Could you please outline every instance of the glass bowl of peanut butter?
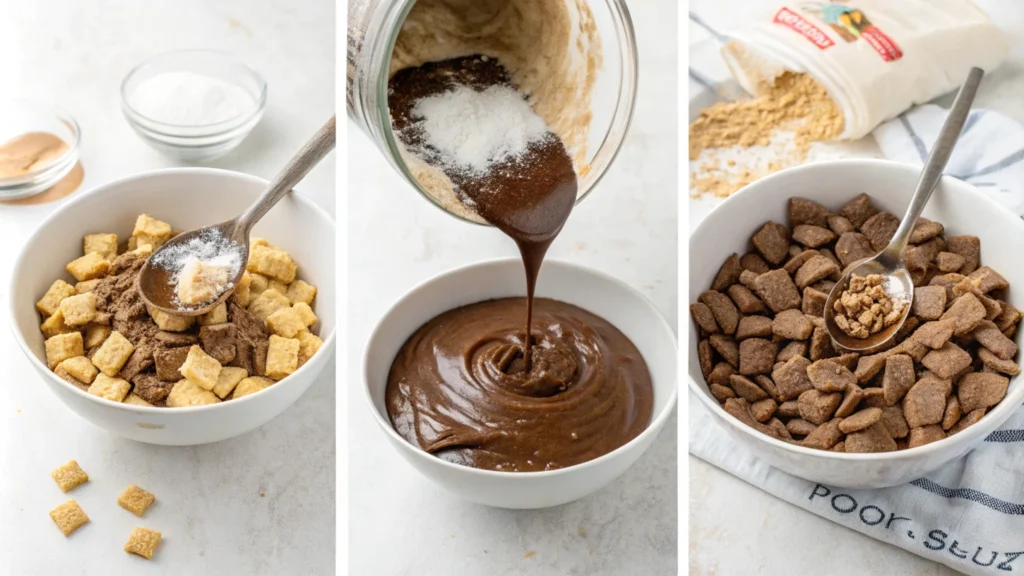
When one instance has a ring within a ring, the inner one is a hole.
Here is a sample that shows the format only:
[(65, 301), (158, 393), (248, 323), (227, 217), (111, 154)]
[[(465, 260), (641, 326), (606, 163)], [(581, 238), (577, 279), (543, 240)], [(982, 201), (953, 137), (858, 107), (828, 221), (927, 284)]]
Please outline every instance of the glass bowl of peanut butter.
[(0, 103), (0, 200), (10, 200), (28, 197), (44, 192), (68, 177), (78, 162), (79, 156), (80, 126), (68, 113), (46, 103), (21, 100)]

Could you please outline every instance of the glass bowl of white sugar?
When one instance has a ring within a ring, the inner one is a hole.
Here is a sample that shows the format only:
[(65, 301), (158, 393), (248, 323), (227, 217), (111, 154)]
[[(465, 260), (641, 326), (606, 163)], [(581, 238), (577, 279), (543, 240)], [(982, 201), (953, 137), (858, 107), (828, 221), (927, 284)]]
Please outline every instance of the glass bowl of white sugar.
[(128, 73), (121, 85), (122, 110), (131, 127), (149, 145), (161, 153), (186, 162), (205, 162), (226, 154), (243, 140), (261, 119), (266, 102), (267, 90), (266, 82), (257, 71), (229, 54), (211, 50), (186, 50), (163, 54), (143, 62)]

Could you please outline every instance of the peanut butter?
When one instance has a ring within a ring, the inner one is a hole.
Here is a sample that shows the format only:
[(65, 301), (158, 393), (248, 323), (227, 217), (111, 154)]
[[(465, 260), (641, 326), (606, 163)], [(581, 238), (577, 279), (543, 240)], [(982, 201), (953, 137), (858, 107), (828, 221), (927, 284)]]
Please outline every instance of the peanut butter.
[(0, 178), (6, 178), (22, 176), (46, 167), (68, 150), (68, 145), (58, 137), (52, 134), (43, 132), (29, 132), (16, 137), (0, 145)]

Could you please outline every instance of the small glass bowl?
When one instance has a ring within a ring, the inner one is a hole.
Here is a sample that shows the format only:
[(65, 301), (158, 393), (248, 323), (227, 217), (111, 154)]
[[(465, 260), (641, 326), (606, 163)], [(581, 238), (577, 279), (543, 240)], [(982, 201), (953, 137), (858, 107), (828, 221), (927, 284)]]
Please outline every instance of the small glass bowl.
[[(267, 84), (257, 71), (227, 53), (208, 50), (185, 50), (162, 54), (143, 62), (127, 74), (121, 84), (121, 101), (123, 114), (137, 134), (150, 146), (160, 152), (186, 162), (205, 162), (226, 154), (244, 140), (262, 117), (267, 97)], [(155, 76), (170, 72), (189, 72), (209, 76), (234, 85), (244, 90), (252, 97), (254, 104), (252, 110), (226, 121), (202, 125), (182, 125), (168, 124), (147, 117), (131, 106), (130, 96), (141, 83)]]
[(79, 147), (81, 131), (77, 122), (67, 113), (51, 105), (40, 102), (20, 100), (0, 102), (0, 145), (26, 133), (41, 132), (52, 134), (63, 140), (68, 147), (61, 155), (39, 169), (22, 175), (7, 177), (0, 177), (0, 200), (11, 200), (31, 196), (44, 191), (56, 184), (72, 170), (79, 159)]

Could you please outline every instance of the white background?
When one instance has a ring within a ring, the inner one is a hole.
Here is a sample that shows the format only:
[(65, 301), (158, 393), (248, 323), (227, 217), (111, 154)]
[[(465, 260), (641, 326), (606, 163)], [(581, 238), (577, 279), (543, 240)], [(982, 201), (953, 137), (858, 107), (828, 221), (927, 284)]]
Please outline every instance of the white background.
[[(330, 574), (335, 564), (335, 372), (332, 365), (296, 404), (266, 426), (236, 439), (199, 447), (158, 447), (120, 439), (81, 420), (48, 391), (16, 347), (5, 317), (0, 328), (0, 565), (5, 575), (233, 574), (243, 575)], [(301, 3), (237, 0), (213, 2), (189, 0), (133, 2), (58, 0), (34, 2), (0, 1), (0, 97), (34, 97), (53, 102), (70, 112), (82, 125), (83, 190), (129, 174), (177, 164), (145, 146), (130, 129), (120, 113), (119, 84), (124, 75), (142, 59), (173, 49), (208, 48), (232, 51), (256, 67), (269, 82), (266, 115), (248, 139), (232, 153), (210, 165), (270, 178), (334, 110), (334, 0), (306, 0)], [(22, 240), (54, 206), (16, 207), (0, 204), (0, 310), (6, 311), (10, 269)], [(333, 154), (298, 187), (329, 212), (335, 211)], [(79, 502), (93, 521), (66, 539), (47, 513), (71, 496)], [(121, 551), (134, 525), (159, 530), (165, 537), (151, 562)], [(116, 505), (117, 495), (131, 482), (155, 493), (158, 502), (140, 519)], [(69, 494), (62, 494), (50, 477), (50, 471), (74, 457), (92, 479)]]
[[(594, 495), (561, 507), (535, 511), (506, 511), (464, 502), (430, 483), (403, 460), (384, 439), (360, 390), (360, 358), (373, 324), (398, 297), (423, 280), (454, 267), (497, 257), (517, 256), (515, 245), (498, 231), (458, 222), (422, 198), (393, 171), (365, 136), (350, 123), (348, 191), (349, 261), (349, 432), (350, 442), (349, 481), (350, 573), (392, 575), (504, 574), (577, 575), (664, 575), (677, 573), (677, 481), (676, 418), (672, 417), (649, 451), (625, 475)], [(673, 324), (677, 317), (677, 173), (676, 16), (673, 2), (631, 2), (630, 6), (639, 42), (641, 81), (634, 124), (617, 160), (595, 192), (575, 209), (548, 257), (579, 263), (616, 275), (645, 293)]]
[[(828, 574), (832, 576), (861, 576), (867, 574), (897, 574), (909, 576), (947, 576), (958, 572), (890, 545), (872, 539), (782, 501), (692, 456), (688, 456), (690, 469), (689, 513), (690, 517), (689, 573), (697, 575), (770, 574)], [(998, 111), (1024, 122), (1024, 101), (1019, 97), (1024, 91), (1024, 12), (1016, 0), (978, 0), (978, 4), (990, 13), (1007, 33), (1013, 48), (1011, 59), (986, 77), (974, 106)], [(719, 30), (725, 32), (782, 2), (766, 2), (762, 0), (690, 0), (690, 10)], [(847, 145), (822, 147), (821, 156), (866, 156), (879, 155), (872, 137)], [(691, 62), (705, 64), (711, 47), (705, 40), (709, 36), (693, 24), (689, 25)], [(691, 230), (717, 202), (710, 198), (689, 201)], [(691, 417), (703, 408), (693, 400), (688, 407)], [(691, 81), (691, 97), (700, 86)], [(714, 73), (710, 66), (700, 72)]]

